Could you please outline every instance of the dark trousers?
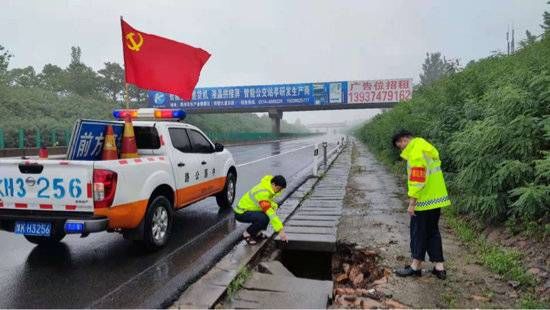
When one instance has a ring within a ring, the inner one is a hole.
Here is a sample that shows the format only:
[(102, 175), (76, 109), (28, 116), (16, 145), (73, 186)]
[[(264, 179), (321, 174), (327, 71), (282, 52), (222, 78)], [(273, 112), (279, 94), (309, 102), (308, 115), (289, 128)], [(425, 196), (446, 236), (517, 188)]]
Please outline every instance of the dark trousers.
[(410, 245), (412, 257), (413, 258), (424, 262), (426, 251), (428, 254), (431, 262), (443, 262), (444, 260), (442, 250), (442, 240), (438, 225), (441, 212), (439, 208), (437, 209), (422, 211), (415, 211), (416, 216), (411, 216), (410, 227)]
[(235, 213), (235, 219), (240, 222), (247, 223), (253, 223), (247, 228), (247, 232), (252, 236), (257, 236), (260, 231), (266, 229), (269, 223), (269, 218), (264, 212), (258, 211), (248, 211), (241, 214)]

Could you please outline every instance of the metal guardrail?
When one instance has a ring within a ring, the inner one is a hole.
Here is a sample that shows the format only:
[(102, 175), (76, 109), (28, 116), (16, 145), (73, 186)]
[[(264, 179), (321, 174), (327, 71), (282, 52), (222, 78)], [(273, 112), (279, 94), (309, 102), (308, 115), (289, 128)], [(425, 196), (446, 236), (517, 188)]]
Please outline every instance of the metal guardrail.
[[(343, 148), (347, 145), (349, 141), (349, 137), (345, 136), (345, 137), (342, 136), (337, 139), (336, 143), (336, 147), (330, 150), (331, 151), (327, 150), (329, 143), (325, 141), (319, 144), (314, 144), (313, 165), (313, 169), (312, 174), (315, 178), (319, 176), (319, 166), (324, 166), (325, 170), (328, 164), (329, 157), (330, 158), (343, 150)], [(321, 148), (322, 150), (322, 154), (319, 154)]]
[[(12, 148), (0, 149), (0, 157), (8, 157), (37, 156), (40, 148), (32, 147), (30, 148)], [(62, 146), (60, 147), (48, 147), (48, 151), (49, 155), (62, 155), (67, 153), (67, 146)]]
[[(223, 143), (259, 142), (270, 141), (280, 139), (300, 138), (312, 136), (318, 134), (310, 133), (283, 133), (279, 136), (269, 133), (226, 133), (224, 134), (212, 134), (208, 135), (212, 141)], [(0, 158), (5, 157), (18, 157), (37, 156), (39, 151), (39, 147), (28, 147), (24, 148), (0, 148)], [(62, 155), (67, 153), (67, 146), (47, 146), (49, 155)]]

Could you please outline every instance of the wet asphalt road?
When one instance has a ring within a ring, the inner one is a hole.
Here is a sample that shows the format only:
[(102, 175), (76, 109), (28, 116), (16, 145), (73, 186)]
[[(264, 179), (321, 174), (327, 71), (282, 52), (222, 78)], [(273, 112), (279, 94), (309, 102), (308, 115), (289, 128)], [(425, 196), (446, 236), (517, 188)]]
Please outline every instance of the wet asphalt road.
[[(146, 253), (138, 246), (114, 233), (95, 233), (82, 240), (79, 236), (69, 235), (56, 247), (36, 247), (21, 236), (0, 231), (0, 308), (59, 308), (114, 307), (134, 308), (147, 305), (158, 290), (173, 282), (174, 276), (191, 270), (201, 264), (199, 258), (208, 251), (220, 246), (221, 242), (236, 228), (231, 210), (220, 211), (213, 197), (176, 212), (173, 235), (168, 245), (157, 253)], [(254, 145), (227, 147), (233, 154), (238, 167), (237, 199), (260, 179), (265, 174), (284, 174), (289, 182), (311, 164), (313, 151), (312, 143), (324, 138), (315, 138)]]

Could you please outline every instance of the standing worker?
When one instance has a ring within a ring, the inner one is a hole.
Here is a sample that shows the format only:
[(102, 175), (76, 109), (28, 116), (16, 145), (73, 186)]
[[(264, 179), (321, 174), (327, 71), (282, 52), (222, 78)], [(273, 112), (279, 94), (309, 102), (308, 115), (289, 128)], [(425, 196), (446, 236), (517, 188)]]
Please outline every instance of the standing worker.
[(280, 175), (275, 176), (267, 175), (262, 178), (260, 183), (255, 186), (249, 191), (242, 196), (237, 206), (234, 207), (235, 217), (237, 221), (251, 224), (243, 234), (243, 239), (250, 245), (254, 245), (260, 237), (260, 232), (266, 229), (270, 222), (275, 232), (279, 234), (281, 240), (286, 241), (288, 240), (283, 228), (283, 224), (276, 213), (278, 205), (273, 199), (281, 194), (283, 189), (286, 188), (286, 181), (284, 177)]
[(438, 224), (442, 208), (451, 205), (448, 195), (442, 171), (440, 158), (437, 149), (423, 138), (415, 137), (408, 131), (402, 130), (393, 136), (392, 142), (394, 146), (402, 150), (400, 156), (407, 161), (407, 179), (409, 203), (408, 210), (411, 219), (410, 224), (410, 244), (412, 259), (412, 263), (404, 268), (395, 271), (396, 275), (403, 277), (412, 276), (421, 276), (421, 266), (427, 252), (431, 262), (435, 263), (432, 273), (442, 280), (446, 278), (446, 273), (443, 263), (442, 242)]

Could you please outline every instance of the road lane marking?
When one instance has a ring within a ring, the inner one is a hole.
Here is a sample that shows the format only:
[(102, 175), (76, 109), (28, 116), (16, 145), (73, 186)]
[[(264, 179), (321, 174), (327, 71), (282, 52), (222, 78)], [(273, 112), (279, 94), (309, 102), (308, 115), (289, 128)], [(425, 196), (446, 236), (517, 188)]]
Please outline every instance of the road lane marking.
[(309, 145), (307, 146), (306, 146), (289, 151), (274, 155), (263, 158), (258, 159), (253, 161), (237, 165), (237, 167), (240, 167), (252, 164), (269, 159), (280, 156), (295, 152), (303, 149), (312, 147), (315, 145)]

